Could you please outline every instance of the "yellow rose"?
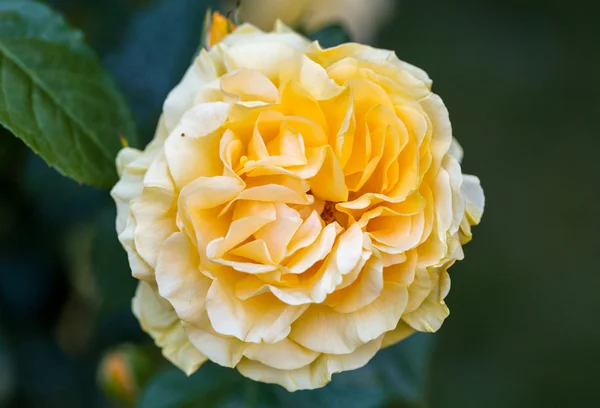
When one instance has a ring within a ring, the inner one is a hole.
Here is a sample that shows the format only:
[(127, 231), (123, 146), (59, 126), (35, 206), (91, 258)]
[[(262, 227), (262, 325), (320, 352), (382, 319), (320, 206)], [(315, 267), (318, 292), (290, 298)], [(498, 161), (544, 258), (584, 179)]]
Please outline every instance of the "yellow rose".
[(443, 300), (451, 286), (447, 268), (463, 256), (461, 245), (471, 238), (470, 226), (480, 221), (485, 197), (476, 177), (461, 175), (461, 149), (453, 140), (448, 113), (441, 99), (430, 91), (431, 81), (424, 71), (399, 60), (393, 52), (352, 43), (325, 50), (278, 23), (273, 33), (264, 33), (250, 25), (243, 25), (196, 59), (178, 86), (169, 95), (154, 139), (143, 152), (125, 147), (116, 159), (121, 179), (111, 192), (118, 207), (117, 227), (119, 238), (128, 254), (133, 276), (141, 281), (133, 302), (133, 312), (170, 361), (191, 374), (207, 359), (238, 370), (248, 378), (281, 385), (290, 390), (320, 388), (330, 381), (332, 374), (361, 367), (380, 349), (417, 331), (435, 332), (449, 313)]
[[(289, 25), (295, 26), (301, 24), (308, 30), (317, 30), (329, 24), (341, 23), (348, 31), (353, 39), (360, 42), (368, 42), (372, 40), (381, 24), (393, 16), (394, 0), (245, 0), (241, 3), (240, 16), (242, 20), (253, 24), (262, 29), (270, 29), (274, 23), (278, 19)], [(229, 10), (235, 7), (236, 0), (223, 0), (223, 10)]]

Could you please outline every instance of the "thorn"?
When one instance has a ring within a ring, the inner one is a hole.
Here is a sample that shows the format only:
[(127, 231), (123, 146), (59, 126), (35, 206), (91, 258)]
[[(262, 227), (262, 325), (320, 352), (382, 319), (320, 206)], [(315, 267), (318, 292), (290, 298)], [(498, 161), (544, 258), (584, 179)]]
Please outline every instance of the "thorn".
[(123, 134), (119, 135), (119, 139), (121, 144), (123, 148), (125, 148), (129, 147), (129, 144), (127, 139)]

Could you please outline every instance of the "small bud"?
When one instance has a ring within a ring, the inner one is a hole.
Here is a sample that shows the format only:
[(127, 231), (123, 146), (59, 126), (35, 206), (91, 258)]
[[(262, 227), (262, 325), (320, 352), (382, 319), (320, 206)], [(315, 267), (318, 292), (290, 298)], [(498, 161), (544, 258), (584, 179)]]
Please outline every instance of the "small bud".
[(123, 134), (119, 135), (119, 139), (121, 144), (123, 148), (125, 148), (129, 147), (129, 144), (127, 139)]
[(99, 384), (109, 399), (118, 406), (129, 407), (134, 405), (141, 389), (151, 374), (154, 364), (151, 358), (141, 348), (131, 345), (124, 345), (107, 353), (100, 362), (97, 375)]
[(209, 10), (205, 24), (206, 24), (206, 49), (210, 48), (236, 29), (237, 25), (230, 19), (231, 13), (226, 16), (223, 15), (217, 11), (210, 14), (210, 10)]

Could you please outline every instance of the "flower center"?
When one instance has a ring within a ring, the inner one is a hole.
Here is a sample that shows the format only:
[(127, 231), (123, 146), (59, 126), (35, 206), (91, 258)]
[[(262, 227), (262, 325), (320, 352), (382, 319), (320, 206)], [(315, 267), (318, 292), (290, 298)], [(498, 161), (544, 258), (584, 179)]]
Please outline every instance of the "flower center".
[(335, 221), (335, 205), (336, 203), (328, 201), (327, 201), (321, 214), (322, 219), (327, 225)]

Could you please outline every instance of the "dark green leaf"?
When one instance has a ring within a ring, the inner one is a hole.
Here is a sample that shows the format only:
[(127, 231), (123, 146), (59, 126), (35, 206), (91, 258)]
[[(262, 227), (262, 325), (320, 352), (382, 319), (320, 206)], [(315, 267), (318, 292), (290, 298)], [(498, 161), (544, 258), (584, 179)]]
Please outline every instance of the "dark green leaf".
[(320, 45), (324, 48), (334, 47), (341, 44), (346, 43), (351, 41), (350, 36), (342, 26), (338, 24), (329, 26), (309, 34), (309, 39), (319, 41)]
[(427, 392), (430, 358), (433, 342), (433, 335), (417, 334), (398, 344), (382, 350), (363, 368), (334, 375), (331, 383), (321, 389), (306, 391), (288, 392), (280, 386), (256, 383), (243, 377), (233, 370), (207, 363), (189, 378), (177, 369), (173, 368), (160, 373), (153, 378), (143, 392), (140, 402), (141, 408), (226, 407), (278, 407), (375, 408), (400, 407), (407, 408), (423, 408), (427, 406)]
[(210, 408), (222, 406), (226, 400), (233, 397), (238, 392), (243, 390), (241, 386), (246, 381), (233, 370), (221, 367), (211, 363), (206, 363), (192, 376), (188, 377), (178, 369), (171, 368), (161, 372), (153, 377), (143, 391), (138, 405), (144, 408), (189, 407), (199, 407)]
[(125, 135), (131, 142), (135, 141), (135, 127), (128, 109), (118, 90), (92, 51), (85, 43), (81, 33), (69, 27), (61, 16), (44, 5), (28, 0), (0, 0), (0, 107), (0, 122), (47, 162), (63, 174), (76, 180), (98, 186), (111, 186), (116, 179), (114, 160), (120, 146), (119, 135)]

